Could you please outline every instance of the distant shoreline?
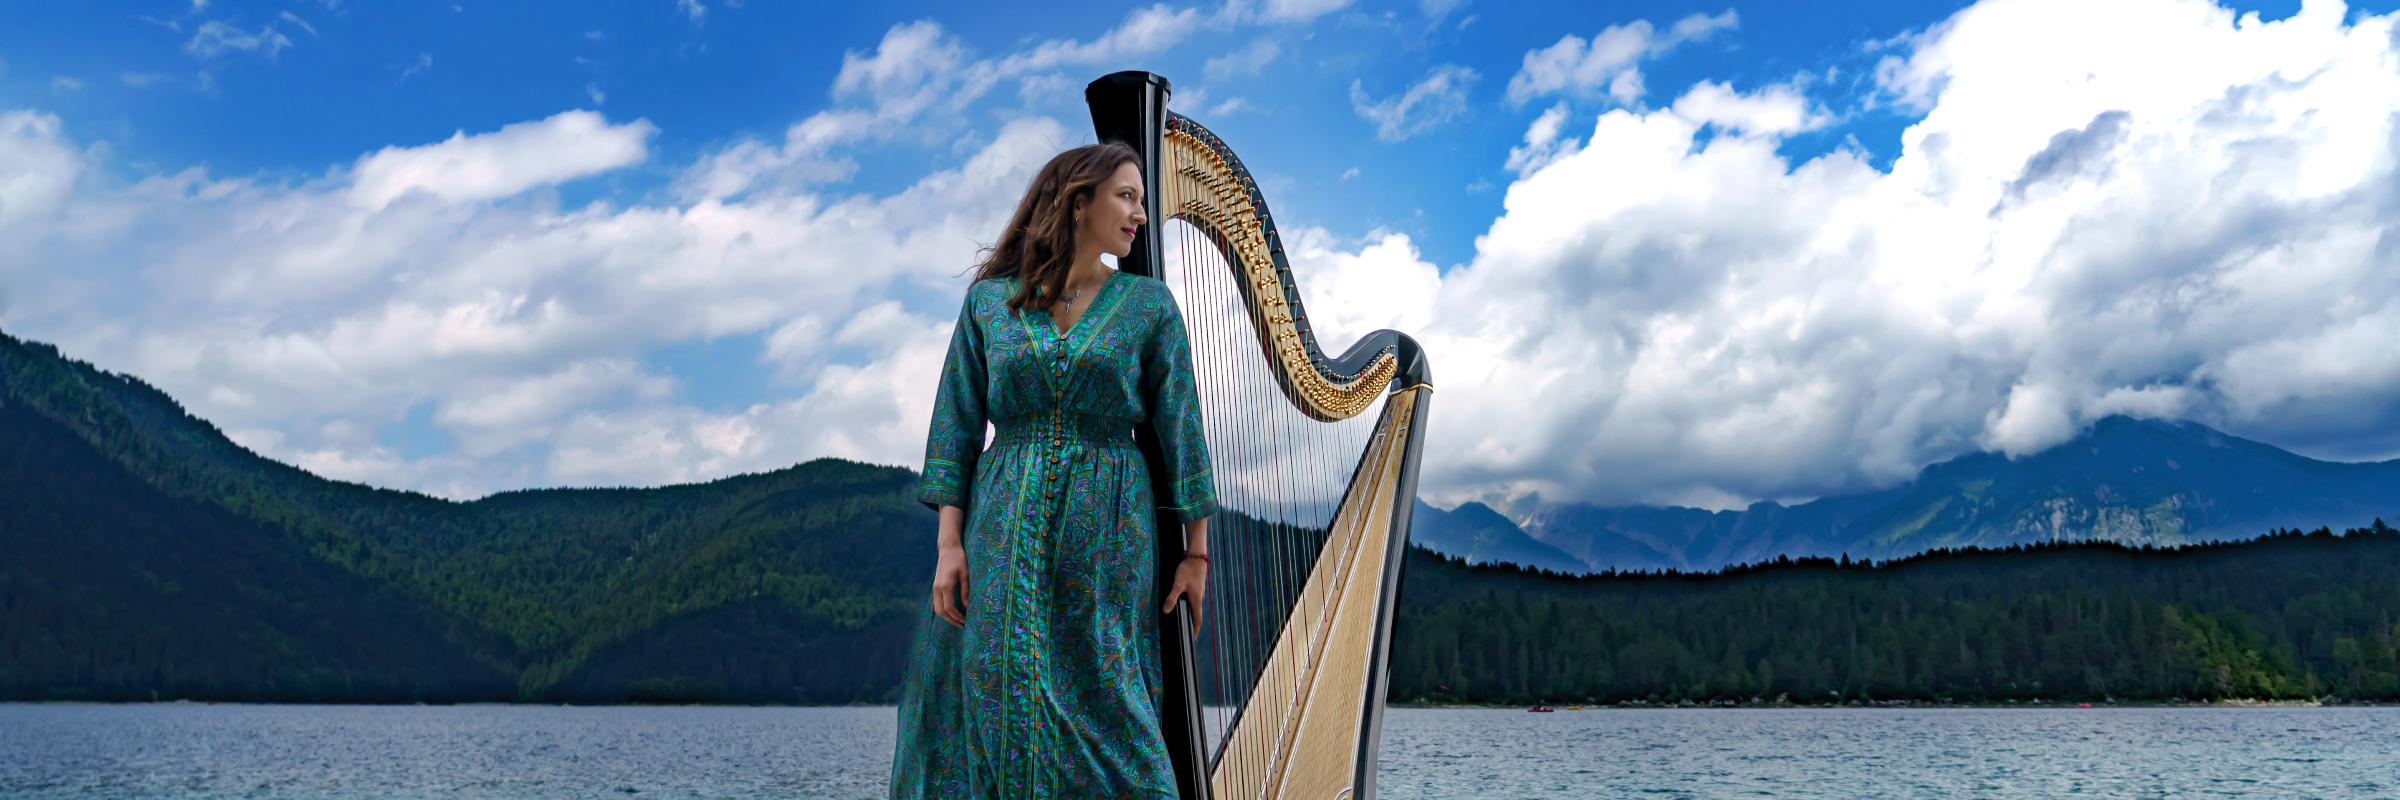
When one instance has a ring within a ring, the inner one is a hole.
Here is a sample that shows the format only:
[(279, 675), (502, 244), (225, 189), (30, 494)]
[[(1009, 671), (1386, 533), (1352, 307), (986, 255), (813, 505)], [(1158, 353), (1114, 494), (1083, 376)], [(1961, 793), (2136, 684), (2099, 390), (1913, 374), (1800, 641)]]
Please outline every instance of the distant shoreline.
[[(2044, 701), (2022, 703), (1890, 701), (1830, 703), (1654, 703), (1634, 702), (1630, 703), (1550, 706), (1555, 712), (1584, 711), (1681, 710), (1843, 710), (1898, 709), (1932, 710), (1955, 709), (2076, 710), (2164, 708), (2400, 708), (2400, 703), (2368, 700), (2263, 700), (2233, 699), (2216, 701), (2118, 701), (2114, 702)], [(402, 707), (623, 708), (730, 708), (891, 709), (897, 706), (885, 704), (814, 705), (734, 703), (657, 704), (651, 703), (579, 704), (573, 703), (522, 703), (483, 701), (453, 703), (277, 702), (229, 701), (179, 699), (162, 701), (29, 700), (0, 700), (0, 706), (56, 706), (79, 705), (110, 706)], [(1483, 710), (1524, 712), (1530, 706), (1513, 704), (1404, 702), (1387, 704), (1387, 710)]]
[[(2052, 709), (2085, 710), (2112, 708), (2232, 708), (2303, 707), (2400, 707), (2400, 703), (2368, 700), (2272, 700), (2229, 699), (2212, 701), (2101, 701), (1953, 702), (1896, 700), (1886, 701), (1851, 701), (1840, 703), (1661, 703), (1633, 702), (1606, 704), (1549, 706), (1555, 711), (1679, 710), (1745, 710), (1962, 709)], [(1530, 706), (1515, 704), (1452, 704), (1411, 702), (1390, 704), (1386, 708), (1525, 710)]]

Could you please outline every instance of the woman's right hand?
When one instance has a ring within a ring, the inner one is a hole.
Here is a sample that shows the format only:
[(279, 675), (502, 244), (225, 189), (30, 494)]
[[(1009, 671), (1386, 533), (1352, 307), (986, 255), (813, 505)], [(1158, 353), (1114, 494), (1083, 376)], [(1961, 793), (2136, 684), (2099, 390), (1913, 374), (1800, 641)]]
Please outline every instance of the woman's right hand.
[(947, 622), (963, 627), (969, 592), (969, 577), (962, 539), (965, 511), (955, 507), (945, 506), (940, 509), (937, 562), (934, 572), (931, 603), (935, 613)]
[(965, 554), (962, 547), (942, 547), (939, 553), (935, 570), (932, 591), (932, 607), (937, 615), (954, 625), (963, 626), (969, 576), (967, 571)]

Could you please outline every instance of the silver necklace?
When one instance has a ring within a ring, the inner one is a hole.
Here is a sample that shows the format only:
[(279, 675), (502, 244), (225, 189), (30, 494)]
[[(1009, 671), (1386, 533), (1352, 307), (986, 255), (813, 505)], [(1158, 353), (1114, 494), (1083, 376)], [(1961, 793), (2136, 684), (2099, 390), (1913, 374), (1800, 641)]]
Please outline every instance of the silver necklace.
[(1070, 296), (1059, 302), (1059, 311), (1072, 311), (1075, 303), (1080, 298), (1083, 288), (1077, 287)]
[(1082, 292), (1082, 288), (1077, 288), (1069, 297), (1059, 302), (1058, 307), (1051, 312), (1054, 322), (1051, 328), (1054, 335), (1059, 341), (1063, 342), (1068, 332), (1058, 329), (1055, 323), (1056, 317), (1062, 312), (1071, 312), (1075, 301), (1079, 299)]

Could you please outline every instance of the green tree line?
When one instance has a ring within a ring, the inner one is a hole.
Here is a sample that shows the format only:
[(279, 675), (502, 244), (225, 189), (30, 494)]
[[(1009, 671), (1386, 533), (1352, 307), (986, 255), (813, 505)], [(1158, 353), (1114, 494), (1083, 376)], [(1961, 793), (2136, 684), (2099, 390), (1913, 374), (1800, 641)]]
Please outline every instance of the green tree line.
[(1391, 670), (1393, 699), (1488, 702), (1743, 701), (1784, 697), (1796, 702), (1903, 699), (1963, 702), (2042, 699), (2400, 698), (2394, 624), (2400, 621), (2400, 535), (2380, 522), (2349, 533), (2277, 531), (2257, 541), (2162, 550), (2089, 543), (1932, 553), (1882, 564), (1821, 559), (1785, 560), (1713, 574), (1611, 574), (1574, 578), (1412, 554), (1395, 629)]
[[(323, 479), (248, 452), (147, 384), (62, 357), (53, 347), (0, 336), (0, 699), (202, 699), (334, 702), (466, 701), (888, 703), (925, 600), (933, 515), (913, 501), (916, 475), (904, 469), (830, 460), (681, 487), (515, 491), (465, 503)], [(1484, 701), (1766, 698), (2309, 697), (2393, 698), (2399, 540), (2380, 524), (2345, 536), (2280, 532), (2259, 542), (2164, 552), (2087, 545), (1933, 555), (1884, 564), (1791, 560), (1707, 575), (1611, 574), (1582, 578), (1462, 564), (1415, 550), (1405, 570), (1391, 664), (1393, 697)]]

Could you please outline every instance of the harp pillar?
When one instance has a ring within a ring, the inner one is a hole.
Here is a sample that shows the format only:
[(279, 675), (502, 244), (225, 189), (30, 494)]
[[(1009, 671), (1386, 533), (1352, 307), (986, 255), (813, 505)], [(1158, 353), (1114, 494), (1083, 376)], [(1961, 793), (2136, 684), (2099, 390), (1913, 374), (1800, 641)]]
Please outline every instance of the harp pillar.
[[(1166, 78), (1149, 72), (1127, 71), (1107, 75), (1087, 85), (1085, 94), (1099, 141), (1120, 141), (1132, 147), (1140, 157), (1144, 184), (1144, 205), (1150, 223), (1140, 228), (1129, 254), (1117, 261), (1121, 271), (1153, 278), (1161, 277), (1163, 215), (1159, 182), (1162, 171), (1163, 143), (1161, 137), (1171, 85)], [(1179, 796), (1188, 800), (1210, 800), (1209, 766), (1199, 700), (1198, 668), (1193, 650), (1194, 618), (1188, 603), (1179, 602), (1174, 611), (1160, 618), (1160, 654), (1164, 692), (1160, 706), (1160, 720), (1177, 778)], [(1170, 590), (1184, 551), (1181, 521), (1163, 510), (1156, 518), (1156, 585), (1160, 602)], [(1156, 432), (1146, 427), (1136, 429), (1136, 443), (1154, 476), (1168, 474)], [(1162, 495), (1156, 507), (1170, 505)]]

